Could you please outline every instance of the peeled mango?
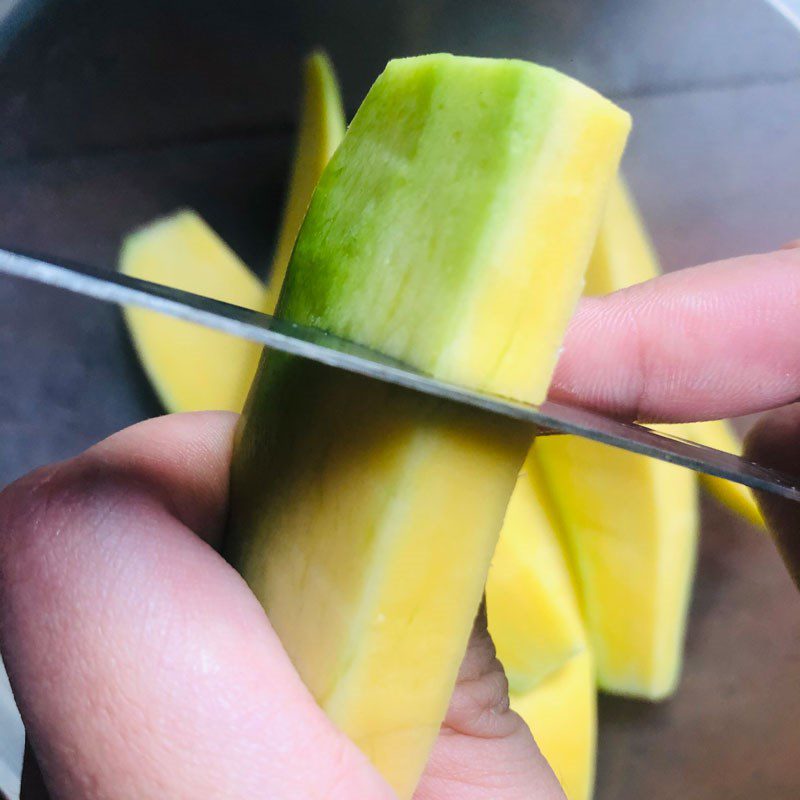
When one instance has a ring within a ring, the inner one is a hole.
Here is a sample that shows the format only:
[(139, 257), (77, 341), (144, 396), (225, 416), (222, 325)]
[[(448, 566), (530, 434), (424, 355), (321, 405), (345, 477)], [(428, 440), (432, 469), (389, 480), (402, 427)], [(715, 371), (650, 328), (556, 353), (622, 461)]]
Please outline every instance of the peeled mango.
[(573, 579), (563, 546), (560, 524), (539, 472), (535, 457), (531, 453), (523, 467), (509, 505), (486, 585), (486, 597), (490, 633), (508, 678), (511, 706), (529, 726), (569, 800), (589, 800), (593, 790), (597, 733), (596, 704), (596, 683), (592, 657)]
[[(591, 90), (553, 71), (527, 63), (436, 55), (391, 62), (369, 93), (319, 182), (294, 249), (277, 312), (290, 321), (316, 325), (445, 378), (535, 401), (544, 397), (564, 330), (577, 299), (605, 201), (629, 128), (629, 116)], [(440, 728), (479, 603), (506, 507), (530, 441), (526, 428), (275, 353), (264, 356), (245, 408), (236, 443), (232, 475), (231, 524), (225, 553), (253, 588), (306, 685), (335, 723), (367, 754), (401, 797), (410, 797)]]
[[(127, 236), (120, 257), (120, 269), (128, 275), (161, 283), (248, 308), (270, 313), (274, 311), (293, 245), (315, 187), (324, 168), (343, 135), (346, 124), (338, 87), (329, 59), (322, 53), (313, 53), (305, 63), (303, 103), (289, 192), (268, 284), (264, 286), (196, 212), (186, 210), (157, 221)], [(169, 411), (220, 410), (241, 411), (256, 370), (262, 349), (256, 344), (199, 326), (131, 306), (124, 311), (135, 349), (164, 407)]]
[(587, 647), (587, 638), (576, 591), (564, 551), (555, 510), (543, 484), (535, 458), (531, 457), (525, 463), (508, 506), (486, 586), (487, 610), (490, 632), (513, 693), (525, 694)]
[[(611, 190), (604, 222), (599, 233), (586, 278), (585, 295), (603, 295), (624, 287), (649, 280), (659, 275), (661, 271), (657, 255), (630, 190), (620, 174)], [(724, 505), (754, 524), (763, 526), (763, 520), (750, 490), (740, 484), (703, 474), (699, 476), (702, 485)], [(742, 443), (729, 422), (719, 420), (681, 425), (672, 431), (677, 435), (726, 452), (741, 454)]]
[[(124, 313), (136, 352), (164, 407), (171, 411), (222, 410), (240, 410), (256, 370), (260, 353), (257, 345), (217, 331), (136, 307), (127, 307)], [(246, 307), (259, 309), (264, 297), (264, 286), (196, 212), (185, 210), (155, 222), (131, 234), (126, 238), (120, 257), (120, 269), (128, 275), (161, 283)]]
[[(683, 468), (571, 436), (541, 437), (533, 448), (547, 487), (555, 504), (577, 579), (600, 688), (610, 692), (656, 700), (667, 696), (674, 690), (680, 673), (689, 596), (693, 580), (699, 517), (694, 474)], [(647, 240), (635, 214), (625, 186), (619, 178), (613, 187), (602, 226), (587, 273), (586, 292), (606, 293), (645, 279), (646, 270), (655, 266)]]
[(511, 708), (523, 718), (533, 732), (538, 745), (557, 777), (568, 800), (590, 800), (593, 792), (597, 733), (597, 701), (596, 682), (591, 651), (586, 650), (574, 656), (555, 672), (546, 678), (534, 689), (524, 694), (512, 693), (510, 697)]

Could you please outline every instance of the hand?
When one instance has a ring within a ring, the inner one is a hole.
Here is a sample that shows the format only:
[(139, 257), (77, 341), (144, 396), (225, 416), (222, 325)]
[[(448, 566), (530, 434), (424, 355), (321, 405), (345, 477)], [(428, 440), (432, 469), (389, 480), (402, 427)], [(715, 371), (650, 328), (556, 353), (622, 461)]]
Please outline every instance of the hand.
[[(390, 798), (392, 793), (358, 750), (331, 725), (302, 685), (261, 609), (242, 580), (214, 550), (225, 520), (233, 415), (207, 413), (158, 418), (123, 431), (72, 460), (36, 472), (0, 493), (0, 644), (31, 741), (53, 798), (151, 797)], [(553, 396), (632, 418), (676, 421), (734, 415), (781, 405), (800, 396), (800, 252), (788, 251), (697, 268), (582, 304), (569, 332), (553, 386)], [(557, 798), (561, 791), (521, 721), (507, 709), (507, 688), (483, 621), (479, 619), (443, 729), (416, 798)], [(46, 796), (31, 783), (22, 799)]]
[[(0, 642), (26, 729), (53, 798), (298, 798), (388, 800), (393, 794), (362, 754), (325, 717), (299, 679), (265, 615), (244, 581), (214, 550), (225, 521), (234, 414), (204, 413), (161, 417), (127, 429), (69, 461), (37, 471), (0, 494)], [(418, 798), (542, 798), (562, 798), (560, 789), (523, 722), (508, 710), (507, 685), (480, 614), (440, 738), (419, 791)], [(46, 796), (28, 774), (24, 799)]]

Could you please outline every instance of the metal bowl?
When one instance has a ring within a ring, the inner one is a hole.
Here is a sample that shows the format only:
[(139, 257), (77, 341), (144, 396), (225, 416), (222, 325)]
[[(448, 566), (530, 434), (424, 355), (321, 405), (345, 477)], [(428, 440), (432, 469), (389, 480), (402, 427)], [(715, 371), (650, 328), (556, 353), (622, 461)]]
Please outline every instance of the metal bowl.
[[(135, 2), (5, 0), (0, 13), (0, 245), (111, 267), (121, 236), (129, 229), (182, 205), (196, 206), (257, 271), (268, 265), (285, 179), (297, 99), (300, 58), (314, 45), (326, 46), (340, 74), (348, 107), (352, 111), (389, 57), (439, 50), (480, 55), (523, 57), (555, 66), (609, 94), (634, 114), (635, 128), (624, 165), (668, 270), (715, 258), (771, 248), (800, 235), (800, 155), (796, 130), (800, 114), (800, 38), (790, 19), (800, 20), (794, 0), (551, 0), (296, 0), (290, 4), (264, 1), (146, 0)], [(799, 791), (796, 721), (800, 716), (800, 604), (765, 537), (708, 502), (683, 683), (674, 699), (659, 705), (602, 698), (597, 798), (797, 798)], [(0, 486), (38, 464), (71, 455), (109, 433), (160, 410), (142, 377), (116, 310), (33, 286), (0, 280)], [(0, 785), (13, 784), (18, 765), (19, 727), (7, 720), (0, 738)]]

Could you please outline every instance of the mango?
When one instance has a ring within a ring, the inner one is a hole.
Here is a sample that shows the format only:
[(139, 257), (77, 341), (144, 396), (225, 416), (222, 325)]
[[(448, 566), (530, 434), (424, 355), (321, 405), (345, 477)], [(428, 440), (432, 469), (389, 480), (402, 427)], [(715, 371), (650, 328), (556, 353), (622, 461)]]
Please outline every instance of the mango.
[[(577, 578), (600, 687), (610, 692), (659, 700), (674, 691), (680, 671), (686, 616), (694, 569), (698, 519), (695, 474), (681, 468), (578, 438), (542, 437), (533, 449), (560, 517)], [(607, 210), (587, 273), (586, 292), (606, 293), (655, 275), (657, 268), (653, 252), (624, 183), (618, 178), (610, 194)]]
[(574, 437), (541, 437), (533, 448), (558, 512), (578, 580), (591, 648), (595, 657), (599, 685), (606, 691), (651, 699), (663, 699), (674, 690), (681, 666), (685, 623), (694, 568), (698, 521), (695, 477), (689, 470)]
[[(345, 126), (343, 109), (333, 69), (324, 53), (315, 53), (306, 61), (301, 118), (288, 197), (268, 285), (264, 286), (194, 211), (183, 211), (145, 227), (125, 238), (119, 267), (125, 273), (267, 313), (273, 313), (294, 242), (321, 172), (343, 136)], [(135, 349), (164, 407), (171, 412), (220, 409), (240, 412), (243, 406), (257, 366), (261, 350), (256, 344), (131, 306), (124, 313)]]
[(511, 694), (511, 708), (523, 718), (535, 736), (538, 746), (558, 778), (568, 800), (590, 800), (593, 791), (597, 734), (597, 717), (595, 679), (591, 651), (584, 651), (574, 656), (556, 672), (526, 694)]
[(486, 586), (486, 595), (489, 630), (507, 675), (512, 709), (521, 715), (532, 731), (540, 748), (560, 782), (569, 800), (590, 800), (594, 781), (596, 738), (596, 693), (593, 663), (576, 591), (561, 540), (560, 524), (543, 482), (535, 457), (531, 453), (525, 463), (508, 507)]
[(263, 309), (272, 314), (277, 303), (293, 248), (316, 186), (323, 171), (344, 136), (346, 124), (341, 95), (333, 67), (325, 52), (317, 51), (305, 61), (303, 96), (299, 126), (291, 175), (275, 254), (267, 286), (267, 297)]
[[(240, 410), (256, 370), (261, 349), (252, 343), (200, 326), (135, 307), (126, 307), (124, 314), (137, 354), (164, 407), (171, 411), (217, 410)], [(125, 240), (120, 257), (120, 270), (129, 275), (161, 283), (250, 308), (259, 308), (264, 299), (264, 287), (235, 254), (194, 211), (186, 210), (153, 223), (130, 235)]]
[[(740, 484), (709, 475), (700, 474), (701, 485), (728, 508), (755, 526), (764, 528), (766, 524), (750, 489)], [(741, 455), (743, 447), (741, 440), (728, 422), (724, 420), (690, 423), (681, 427), (683, 437), (695, 442), (727, 452)]]
[[(600, 231), (587, 274), (585, 295), (602, 295), (630, 285), (654, 278), (661, 272), (657, 256), (633, 197), (623, 178), (619, 176), (610, 192), (605, 219)], [(750, 490), (739, 484), (702, 474), (699, 477), (702, 486), (725, 505), (752, 523), (763, 527), (763, 520)], [(672, 432), (698, 443), (740, 455), (743, 445), (728, 421), (710, 421), (681, 426)]]
[[(445, 378), (535, 401), (544, 397), (566, 324), (578, 295), (607, 192), (629, 129), (629, 116), (592, 91), (553, 71), (525, 63), (436, 55), (391, 62), (369, 93), (319, 182), (297, 240), (277, 310), (283, 318), (327, 329)], [(306, 684), (333, 721), (364, 750), (402, 798), (410, 797), (438, 732), (482, 594), (490, 559), (531, 433), (525, 427), (278, 354), (264, 354), (237, 434), (232, 477), (232, 517), (224, 552), (253, 588)]]
[(530, 457), (519, 476), (507, 510), (486, 585), (487, 614), (490, 632), (499, 658), (505, 669), (511, 693), (525, 694), (587, 647), (586, 635), (572, 575), (562, 546), (558, 520), (541, 478), (535, 458)]

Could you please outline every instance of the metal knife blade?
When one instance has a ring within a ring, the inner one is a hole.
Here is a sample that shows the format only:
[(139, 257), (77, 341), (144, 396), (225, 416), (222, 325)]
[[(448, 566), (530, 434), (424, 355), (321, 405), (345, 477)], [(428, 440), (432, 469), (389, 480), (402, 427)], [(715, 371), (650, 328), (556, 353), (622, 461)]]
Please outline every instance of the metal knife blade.
[(259, 343), (267, 347), (429, 395), (523, 421), (546, 431), (573, 434), (723, 478), (800, 502), (800, 479), (730, 454), (657, 432), (643, 425), (622, 422), (588, 410), (549, 402), (538, 406), (440, 381), (372, 350), (313, 328), (296, 325), (262, 313), (111, 271), (76, 265), (58, 264), (15, 252), (0, 250), (0, 272), (108, 302), (142, 307)]

